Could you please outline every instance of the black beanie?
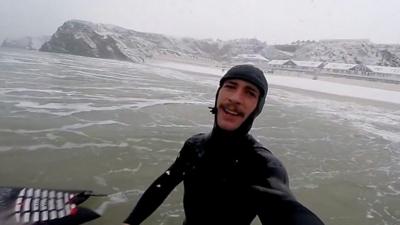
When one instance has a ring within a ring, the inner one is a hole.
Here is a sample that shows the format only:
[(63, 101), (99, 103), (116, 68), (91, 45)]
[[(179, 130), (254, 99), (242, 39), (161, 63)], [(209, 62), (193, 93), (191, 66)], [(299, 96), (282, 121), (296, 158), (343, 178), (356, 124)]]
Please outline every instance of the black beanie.
[(220, 83), (220, 87), (226, 80), (231, 79), (239, 79), (247, 81), (257, 86), (262, 95), (266, 95), (268, 90), (268, 84), (263, 72), (258, 68), (252, 65), (237, 65), (228, 70), (226, 74), (221, 78)]

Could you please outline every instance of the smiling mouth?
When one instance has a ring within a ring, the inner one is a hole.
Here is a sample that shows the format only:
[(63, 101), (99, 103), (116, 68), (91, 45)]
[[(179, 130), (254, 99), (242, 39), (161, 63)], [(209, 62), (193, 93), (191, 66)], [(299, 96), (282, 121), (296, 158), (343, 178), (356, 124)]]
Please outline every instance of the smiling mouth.
[(244, 115), (244, 113), (240, 111), (238, 111), (236, 107), (227, 105), (223, 105), (221, 108), (225, 113), (233, 116), (238, 116), (243, 117)]

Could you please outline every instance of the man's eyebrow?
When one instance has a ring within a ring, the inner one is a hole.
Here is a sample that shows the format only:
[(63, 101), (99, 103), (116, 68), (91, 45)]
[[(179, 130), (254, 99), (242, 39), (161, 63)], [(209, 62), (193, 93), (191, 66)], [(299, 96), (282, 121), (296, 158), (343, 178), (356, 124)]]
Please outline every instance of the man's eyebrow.
[(260, 92), (258, 89), (258, 88), (248, 85), (247, 84), (245, 88), (249, 90), (253, 91), (257, 93), (261, 93)]
[(231, 80), (227, 80), (229, 81), (226, 81), (226, 83), (233, 84), (235, 84), (236, 86), (237, 82)]

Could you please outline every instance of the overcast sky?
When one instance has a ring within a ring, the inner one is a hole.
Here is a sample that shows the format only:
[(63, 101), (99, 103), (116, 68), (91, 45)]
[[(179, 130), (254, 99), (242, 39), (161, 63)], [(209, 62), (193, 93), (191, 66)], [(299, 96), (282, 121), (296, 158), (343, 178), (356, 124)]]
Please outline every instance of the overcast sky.
[(342, 39), (353, 38), (367, 38), (376, 43), (400, 43), (400, 0), (386, 0), (382, 1), (372, 0), (0, 0), (0, 41), (7, 37), (16, 37), (28, 35), (34, 35), (53, 34), (62, 23), (70, 19), (80, 19), (100, 23), (114, 24), (139, 31), (168, 34), (179, 37), (210, 38), (228, 39), (239, 38), (257, 38), (270, 44), (287, 43), (298, 40), (314, 40), (338, 38)]

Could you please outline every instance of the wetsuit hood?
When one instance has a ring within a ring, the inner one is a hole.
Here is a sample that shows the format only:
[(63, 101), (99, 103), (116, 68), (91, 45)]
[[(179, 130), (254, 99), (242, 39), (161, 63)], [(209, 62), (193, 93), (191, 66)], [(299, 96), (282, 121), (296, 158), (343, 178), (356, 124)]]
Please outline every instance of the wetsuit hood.
[[(250, 65), (237, 65), (228, 70), (225, 75), (221, 78), (218, 89), (216, 95), (214, 107), (210, 110), (214, 115), (214, 125), (212, 133), (212, 136), (218, 136), (219, 138), (228, 137), (234, 137), (243, 136), (247, 134), (250, 130), (252, 126), (254, 120), (262, 111), (264, 105), (268, 90), (268, 84), (264, 74), (261, 70), (254, 66)], [(260, 93), (257, 105), (255, 109), (249, 116), (241, 125), (240, 127), (233, 131), (228, 131), (224, 130), (218, 126), (217, 121), (217, 101), (219, 92), (225, 81), (229, 80), (231, 79), (238, 79), (246, 81), (254, 85), (259, 89)]]

